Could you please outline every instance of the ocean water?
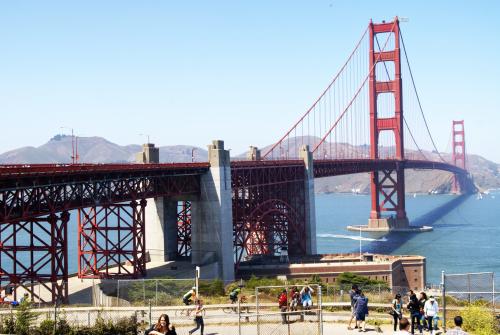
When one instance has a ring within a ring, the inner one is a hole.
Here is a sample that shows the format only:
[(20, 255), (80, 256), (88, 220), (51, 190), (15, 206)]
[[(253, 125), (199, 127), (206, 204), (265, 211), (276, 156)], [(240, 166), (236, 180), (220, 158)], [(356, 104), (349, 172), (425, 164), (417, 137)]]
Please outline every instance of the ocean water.
[[(433, 226), (435, 230), (424, 233), (394, 233), (384, 234), (363, 232), (361, 238), (361, 251), (399, 255), (421, 255), (426, 257), (428, 283), (438, 284), (441, 280), (441, 271), (448, 273), (487, 272), (495, 272), (497, 279), (500, 275), (500, 193), (491, 193), (480, 200), (475, 196), (463, 197), (452, 195), (428, 195), (406, 196), (407, 214), (412, 224)], [(318, 253), (359, 252), (359, 233), (347, 231), (346, 226), (351, 225), (367, 224), (370, 208), (370, 195), (330, 194), (317, 194), (316, 199), (317, 233)]]

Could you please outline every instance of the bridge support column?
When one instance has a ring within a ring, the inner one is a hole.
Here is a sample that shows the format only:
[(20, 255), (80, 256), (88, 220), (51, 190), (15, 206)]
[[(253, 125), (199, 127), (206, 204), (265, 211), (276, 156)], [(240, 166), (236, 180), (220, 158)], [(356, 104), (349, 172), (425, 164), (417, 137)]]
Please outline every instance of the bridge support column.
[(219, 140), (208, 146), (208, 152), (210, 167), (209, 172), (202, 176), (200, 182), (201, 191), (200, 199), (192, 202), (192, 243), (192, 263), (203, 267), (201, 275), (206, 278), (219, 278), (225, 281), (234, 280), (233, 228), (232, 205), (231, 176), (230, 158), (229, 151), (224, 149), (224, 142)]
[[(369, 24), (370, 39), (369, 62), (371, 70), (369, 76), (370, 120), (370, 159), (381, 159), (385, 157), (379, 152), (379, 137), (382, 132), (386, 131), (393, 134), (395, 142), (395, 158), (401, 161), (394, 170), (385, 170), (372, 172), (371, 181), (372, 207), (367, 228), (384, 230), (395, 229), (407, 229), (409, 225), (405, 210), (404, 152), (402, 86), (400, 55), (400, 39), (399, 22), (397, 17), (393, 23)], [(394, 49), (383, 51), (375, 48), (375, 36), (380, 33), (388, 33), (394, 35)], [(394, 115), (389, 117), (385, 116), (390, 110), (379, 111), (377, 103), (379, 95), (384, 93), (392, 95), (394, 100)], [(394, 67), (394, 74), (384, 81), (378, 81), (376, 74), (376, 64), (380, 62), (391, 62)], [(381, 217), (381, 212), (389, 213), (389, 217)]]
[(306, 241), (306, 254), (311, 255), (317, 254), (316, 227), (315, 204), (314, 181), (313, 155), (308, 145), (303, 145), (299, 154), (300, 158), (304, 160), (305, 166), (305, 194), (304, 198), (305, 202), (305, 219)]
[[(146, 223), (146, 246), (150, 261), (155, 262), (162, 262), (175, 260), (177, 256), (177, 201), (162, 197), (157, 197), (148, 202), (149, 206), (147, 206), (145, 211)], [(137, 154), (136, 161), (139, 163), (149, 164), (150, 163), (159, 163), (159, 148), (157, 148), (151, 143), (143, 144), (143, 151)]]

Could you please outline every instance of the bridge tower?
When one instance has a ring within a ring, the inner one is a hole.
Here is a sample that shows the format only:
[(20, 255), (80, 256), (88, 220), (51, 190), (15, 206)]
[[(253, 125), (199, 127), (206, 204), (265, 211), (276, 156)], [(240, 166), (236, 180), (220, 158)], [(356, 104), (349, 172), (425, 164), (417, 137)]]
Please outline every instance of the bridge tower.
[[(388, 131), (393, 132), (395, 139), (395, 159), (402, 162), (395, 169), (371, 172), (371, 211), (368, 226), (369, 228), (382, 229), (407, 228), (409, 224), (405, 209), (405, 188), (403, 160), (404, 162), (403, 113), (401, 67), (400, 58), (400, 38), (399, 21), (397, 16), (393, 22), (377, 24), (370, 22), (369, 30), (370, 38), (369, 63), (370, 68), (369, 81), (370, 121), (370, 159), (381, 159), (378, 145), (381, 132)], [(391, 93), (394, 98), (394, 115), (389, 117), (380, 115), (388, 114), (378, 110), (377, 99), (381, 93)], [(393, 34), (394, 50), (375, 51), (376, 34)], [(393, 78), (388, 78), (388, 81), (379, 81), (376, 77), (377, 63), (387, 67), (394, 66)], [(382, 213), (387, 213), (383, 217)]]
[[(454, 165), (463, 169), (466, 170), (465, 140), (464, 120), (455, 121), (455, 119), (452, 123), (452, 160)], [(461, 184), (459, 180), (459, 176), (455, 174), (453, 179), (452, 186), (452, 193), (461, 193)]]

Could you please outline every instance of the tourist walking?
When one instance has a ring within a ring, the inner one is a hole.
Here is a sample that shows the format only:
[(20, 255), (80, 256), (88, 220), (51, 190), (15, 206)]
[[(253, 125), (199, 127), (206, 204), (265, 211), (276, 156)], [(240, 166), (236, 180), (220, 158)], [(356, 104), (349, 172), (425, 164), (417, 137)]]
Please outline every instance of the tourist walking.
[(434, 298), (435, 297), (431, 296), (424, 306), (424, 313), (431, 335), (434, 335), (433, 320), (437, 315), (439, 311), (438, 303), (437, 302)]
[(446, 334), (449, 335), (468, 335), (468, 333), (462, 330), (462, 328), (463, 320), (461, 316), (456, 316), (454, 319), (455, 326), (454, 328), (447, 331)]
[(399, 322), (399, 331), (398, 331), (393, 334), (398, 335), (409, 335), (410, 323), (410, 321), (406, 318), (404, 317), (403, 316)]
[(359, 291), (359, 295), (357, 299), (356, 300), (354, 308), (355, 312), (356, 322), (356, 326), (360, 328), (359, 329), (358, 331), (362, 332), (360, 331), (366, 332), (366, 327), (365, 329), (366, 324), (365, 319), (368, 314), (368, 298), (364, 296), (364, 294), (360, 289)]
[(197, 299), (196, 302), (195, 314), (195, 318), (194, 320), (196, 324), (195, 328), (189, 331), (189, 334), (193, 334), (195, 332), (199, 329), (200, 329), (201, 335), (205, 334), (204, 333), (204, 327), (203, 314), (204, 306), (202, 305), (202, 301), (199, 299)]
[[(348, 325), (348, 330), (352, 330), (353, 329), (351, 326), (353, 319), (355, 320), (355, 312), (354, 306), (356, 301), (359, 296), (359, 289), (357, 285), (355, 284), (353, 284), (349, 293), (351, 305), (351, 316)], [(358, 328), (356, 320), (355, 323), (355, 328)]]
[(162, 314), (159, 319), (157, 323), (150, 328), (150, 329), (145, 331), (145, 335), (177, 335), (175, 328), (170, 322), (167, 314)]
[(420, 323), (421, 316), (420, 311), (420, 304), (418, 299), (415, 293), (411, 290), (410, 289), (409, 298), (409, 302), (407, 306), (408, 309), (410, 313), (411, 327), (411, 333), (414, 334), (415, 330), (415, 324), (422, 335), (422, 329)]
[(287, 295), (287, 291), (284, 289), (281, 293), (278, 298), (278, 302), (279, 308), (281, 312), (282, 320), (282, 324), (286, 324), (287, 322), (287, 316), (286, 314), (288, 306)]
[(424, 310), (425, 303), (426, 303), (428, 299), (426, 294), (425, 292), (421, 292), (420, 294), (419, 303), (420, 315), (420, 319), (422, 323), (422, 326), (420, 326), (424, 329), (429, 329), (426, 321)]
[(402, 301), (400, 293), (396, 294), (393, 300), (392, 299), (391, 313), (393, 317), (394, 323), (393, 327), (394, 331), (395, 332), (396, 332), (398, 323), (402, 318), (402, 306), (403, 302)]

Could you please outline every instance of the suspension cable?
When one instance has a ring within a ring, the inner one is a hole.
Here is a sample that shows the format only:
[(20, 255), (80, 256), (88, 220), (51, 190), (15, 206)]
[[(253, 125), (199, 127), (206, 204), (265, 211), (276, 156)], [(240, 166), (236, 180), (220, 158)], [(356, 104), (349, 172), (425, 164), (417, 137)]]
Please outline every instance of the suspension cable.
[(404, 41), (402, 33), (400, 32), (401, 40), (405, 56), (405, 57), (408, 67), (411, 79), (415, 93), (419, 107), (421, 113), (424, 121), (425, 126), (430, 138), (435, 151), (438, 155), (442, 162), (446, 163), (446, 162), (441, 155), (435, 143), (429, 128), (428, 125), (421, 103), (412, 72), (408, 56), (406, 50)]
[(315, 108), (317, 104), (325, 95), (330, 89), (336, 81), (337, 79), (344, 70), (359, 47), (364, 38), (367, 34), (369, 26), (367, 27), (350, 55), (347, 60), (337, 74), (330, 83), (327, 87), (308, 110), (304, 114), (293, 126), (287, 133), (268, 150), (262, 157), (263, 159), (272, 152), (299, 124), (307, 116), (308, 116), (311, 111)]
[[(428, 159), (422, 150), (417, 143), (415, 138), (406, 120), (405, 115), (403, 112), (403, 120), (408, 131), (411, 137), (413, 142), (423, 157), (428, 160)], [(384, 65), (385, 70), (387, 75), (387, 79), (390, 80), (390, 76), (387, 67), (386, 62), (382, 62)], [(379, 50), (381, 49), (379, 41), (377, 35), (375, 35), (375, 39)]]

